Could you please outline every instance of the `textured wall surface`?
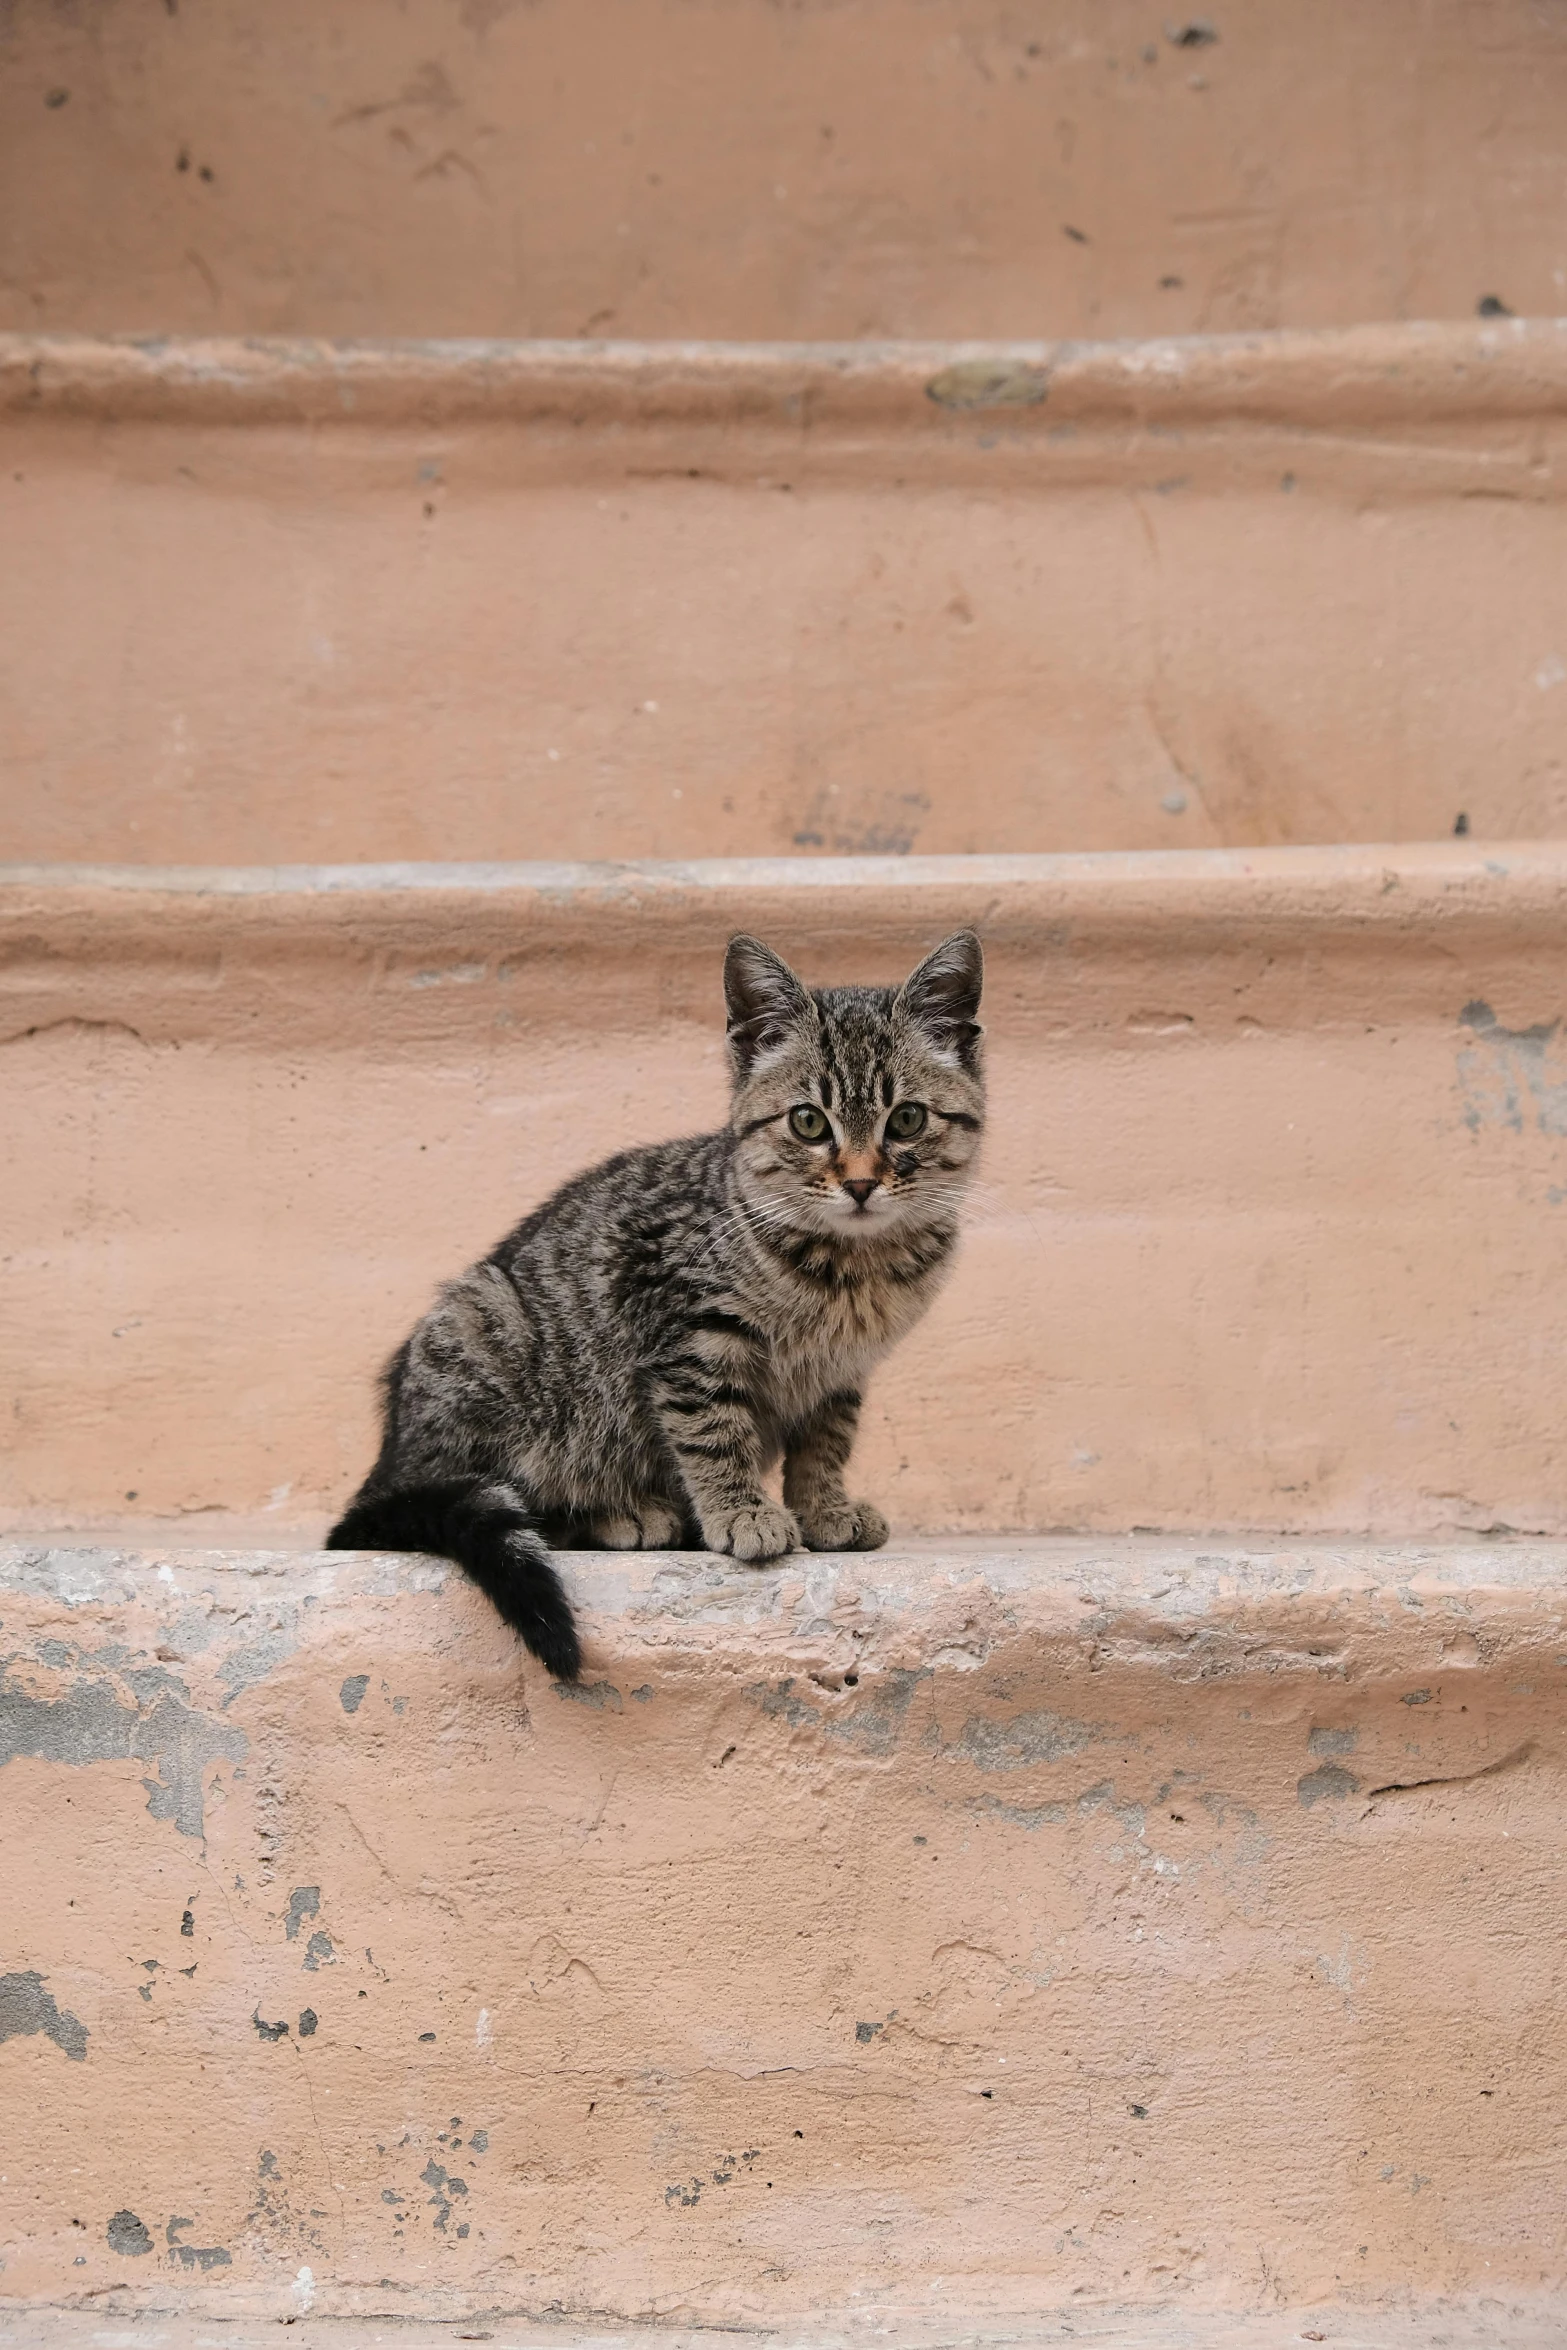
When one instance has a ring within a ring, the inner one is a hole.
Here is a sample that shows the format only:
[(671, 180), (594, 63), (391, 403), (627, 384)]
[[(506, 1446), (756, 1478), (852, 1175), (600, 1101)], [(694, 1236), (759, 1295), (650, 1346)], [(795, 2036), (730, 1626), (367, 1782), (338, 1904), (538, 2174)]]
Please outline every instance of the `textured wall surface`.
[(8, 717), (0, 857), (188, 862), (999, 852), (1560, 834), (1567, 826), (1566, 327), (1510, 322), (1116, 348), (737, 350), (174, 348), (0, 341), (0, 687)]
[(1567, 45), (1553, 0), (1243, 0), (1192, 16), (1131, 0), (580, 0), (218, 0), (21, 3), (0, 19), (0, 324), (128, 332), (785, 337), (965, 334), (1122, 335), (1470, 315), (1485, 296), (1540, 315), (1563, 307)]
[(586, 1610), (587, 1676), (574, 1691), (545, 1684), (474, 1593), (433, 1562), (11, 1548), (1, 1566), (0, 1790), (7, 1818), (0, 1994), (7, 2295), (216, 2313), (497, 2308), (764, 2324), (868, 2308), (970, 2323), (1081, 2300), (1273, 2308), (1483, 2291), (1494, 2298), (1557, 2284), (1562, 2265), (1562, 1672), (1567, 1566), (1559, 1546), (1489, 1544), (1443, 1553), (1073, 1543), (794, 1562), (757, 1574), (704, 1559), (570, 1561)]
[(991, 1122), (958, 1270), (928, 1318), (871, 1382), (856, 1472), (898, 1526), (1567, 1531), (1561, 1464), (1567, 1369), (1542, 1306), (1567, 1276), (1567, 1072), (1558, 1031), (1567, 990), (1564, 853), (1452, 843), (1400, 851), (1213, 851), (1194, 856), (309, 874), (12, 876), (0, 892), (0, 1172), (12, 1258), (0, 1337), (7, 1514), (53, 1525), (214, 1509), (311, 1519), (348, 1494), (372, 1457), (373, 1376), (435, 1291), (561, 1181), (611, 1149), (718, 1122), (725, 1108), (719, 968), (731, 932), (758, 931), (816, 981), (900, 980), (947, 930), (974, 921), (986, 939)]

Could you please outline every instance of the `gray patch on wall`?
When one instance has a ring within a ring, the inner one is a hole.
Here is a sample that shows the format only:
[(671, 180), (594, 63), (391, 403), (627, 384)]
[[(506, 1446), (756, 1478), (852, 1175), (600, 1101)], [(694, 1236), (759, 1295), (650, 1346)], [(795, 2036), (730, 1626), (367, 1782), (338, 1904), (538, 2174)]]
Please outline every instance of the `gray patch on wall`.
[(150, 2233), (137, 2215), (125, 2208), (112, 2215), (108, 2223), (106, 2233), (109, 2247), (117, 2253), (130, 2257), (137, 2257), (153, 2251), (153, 2243)]
[(266, 1678), (298, 1648), (298, 1610), (292, 1607), (279, 1610), (279, 1621), (230, 1650), (217, 1669), (217, 1677), (228, 1690), (225, 1708), (238, 1696)]
[(1487, 1002), (1477, 999), (1465, 1005), (1458, 1019), (1475, 1041), (1458, 1051), (1458, 1075), (1467, 1126), (1474, 1132), (1484, 1125), (1501, 1125), (1518, 1132), (1530, 1121), (1548, 1136), (1567, 1136), (1567, 1071), (1554, 1077), (1547, 1068), (1547, 1055), (1562, 1025), (1559, 1019), (1512, 1030), (1503, 1025)]
[(860, 795), (849, 805), (833, 795), (836, 786), (818, 791), (801, 815), (793, 839), (795, 846), (827, 848), (840, 855), (907, 855), (914, 849), (923, 818), (930, 813), (931, 801), (923, 791), (875, 794), (874, 804)]
[(943, 1750), (970, 1760), (985, 1772), (1005, 1772), (1069, 1757), (1095, 1741), (1100, 1734), (1097, 1726), (1041, 1709), (1019, 1715), (1002, 1723), (983, 1717), (969, 1717), (960, 1735)]
[(298, 1937), (304, 1920), (318, 1916), (320, 1905), (320, 1890), (318, 1886), (296, 1886), (290, 1897), (285, 1924), (285, 1937), (291, 1941)]
[(1013, 1804), (989, 1794), (966, 1800), (963, 1808), (975, 1817), (999, 1820), (1031, 1832), (1046, 1824), (1060, 1824), (1066, 1819), (1066, 1806), (1059, 1802), (1048, 1802), (1034, 1806)]
[(171, 2216), (166, 2229), (166, 2239), (173, 2257), (188, 2270), (200, 2269), (204, 2273), (216, 2267), (231, 2265), (231, 2256), (228, 2250), (220, 2246), (201, 2247), (188, 2245), (179, 2240), (180, 2232), (195, 2224), (189, 2217)]
[(810, 1727), (832, 1740), (841, 1741), (872, 1755), (892, 1753), (918, 1685), (930, 1677), (929, 1667), (893, 1669), (861, 1682), (855, 1702), (843, 1708), (829, 1707), (795, 1694), (798, 1684), (793, 1675), (777, 1683), (754, 1684), (743, 1692), (770, 1718), (781, 1718), (791, 1727)]
[(624, 1710), (620, 1689), (608, 1681), (602, 1679), (592, 1683), (552, 1681), (550, 1685), (558, 1698), (600, 1710), (607, 1710), (618, 1714)]
[(434, 2230), (445, 2233), (451, 2213), (453, 2198), (465, 2198), (469, 2192), (466, 2180), (450, 2175), (432, 2156), (419, 2176), (433, 2191), (427, 2207), (435, 2209), (435, 2217), (432, 2224)]
[(370, 1675), (363, 1673), (346, 1677), (340, 1687), (340, 1701), (343, 1711), (351, 1716), (357, 1712), (368, 1689)]
[(1126, 1835), (1137, 1842), (1144, 1838), (1146, 1826), (1146, 1806), (1135, 1801), (1123, 1801), (1117, 1798), (1113, 1780), (1105, 1780), (1080, 1794), (1076, 1803), (1077, 1812), (1082, 1818), (1103, 1810), (1115, 1818)]
[(1302, 1808), (1310, 1808), (1321, 1801), (1341, 1801), (1359, 1790), (1360, 1780), (1337, 1763), (1324, 1763), (1318, 1769), (1301, 1777), (1297, 1785), (1297, 1799)]
[(182, 1834), (200, 1839), (204, 1833), (203, 1781), (206, 1768), (219, 1760), (241, 1761), (249, 1751), (246, 1734), (165, 1695), (154, 1708), (144, 1724), (146, 1739), (135, 1750), (140, 1754), (149, 1752), (158, 1761), (160, 1782), (143, 1781), (148, 1793), (148, 1810), (154, 1818), (172, 1820)]
[(42, 2033), (74, 2061), (86, 2060), (88, 2032), (74, 2014), (60, 2009), (52, 1995), (44, 1988), (44, 1979), (37, 1971), (11, 1973), (0, 1978), (0, 2044), (12, 2038)]
[(0, 1546), (0, 1584), (5, 1588), (49, 1597), (68, 1607), (99, 1603), (108, 1598), (132, 1600), (136, 1587), (132, 1561), (120, 1553), (98, 1549), (12, 1547)]
[(192, 1707), (184, 1697), (165, 1687), (149, 1709), (122, 1704), (111, 1681), (83, 1678), (58, 1699), (36, 1697), (8, 1675), (0, 1687), (0, 1765), (23, 1756), (72, 1765), (131, 1759), (157, 1762), (160, 1778), (143, 1782), (149, 1797), (147, 1808), (154, 1818), (172, 1820), (182, 1834), (198, 1838), (204, 1834), (203, 1781), (207, 1767), (218, 1760), (241, 1761), (249, 1750), (244, 1732)]

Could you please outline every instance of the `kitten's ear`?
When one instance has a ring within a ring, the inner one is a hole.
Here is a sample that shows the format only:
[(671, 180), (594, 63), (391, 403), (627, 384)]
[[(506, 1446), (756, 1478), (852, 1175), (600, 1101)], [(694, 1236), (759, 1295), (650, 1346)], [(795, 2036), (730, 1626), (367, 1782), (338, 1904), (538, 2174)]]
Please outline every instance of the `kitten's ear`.
[(761, 941), (743, 934), (732, 939), (726, 953), (724, 976), (730, 1052), (737, 1076), (744, 1077), (762, 1054), (785, 1040), (803, 1018), (809, 1019), (812, 1007), (807, 992), (789, 966)]
[(919, 1026), (939, 1051), (951, 1052), (967, 1062), (982, 1033), (977, 1018), (983, 982), (983, 957), (979, 938), (967, 929), (949, 936), (926, 958), (905, 983), (899, 997), (907, 1016)]

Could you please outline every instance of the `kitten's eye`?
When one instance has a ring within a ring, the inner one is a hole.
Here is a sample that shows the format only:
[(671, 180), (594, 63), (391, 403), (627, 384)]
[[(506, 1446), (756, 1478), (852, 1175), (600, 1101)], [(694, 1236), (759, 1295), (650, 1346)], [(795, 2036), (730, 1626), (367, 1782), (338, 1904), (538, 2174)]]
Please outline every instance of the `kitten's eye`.
[(789, 1115), (789, 1126), (795, 1135), (806, 1142), (819, 1142), (827, 1138), (830, 1131), (829, 1121), (823, 1111), (814, 1104), (801, 1104), (792, 1109)]
[(886, 1130), (889, 1136), (900, 1141), (911, 1140), (922, 1132), (927, 1124), (928, 1114), (924, 1105), (914, 1102), (903, 1102), (892, 1109), (887, 1120)]

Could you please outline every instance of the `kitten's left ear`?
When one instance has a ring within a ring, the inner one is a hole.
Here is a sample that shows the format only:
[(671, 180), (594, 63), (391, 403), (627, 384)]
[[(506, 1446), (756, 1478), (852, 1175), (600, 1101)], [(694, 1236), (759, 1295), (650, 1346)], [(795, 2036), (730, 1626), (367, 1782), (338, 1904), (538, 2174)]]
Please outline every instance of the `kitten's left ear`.
[(900, 1001), (907, 1015), (922, 1028), (938, 1050), (952, 1052), (965, 1061), (972, 1056), (982, 1032), (977, 1020), (983, 982), (983, 956), (979, 938), (967, 930), (950, 935), (922, 962), (900, 990)]

